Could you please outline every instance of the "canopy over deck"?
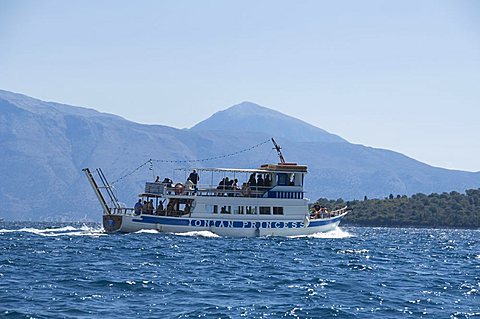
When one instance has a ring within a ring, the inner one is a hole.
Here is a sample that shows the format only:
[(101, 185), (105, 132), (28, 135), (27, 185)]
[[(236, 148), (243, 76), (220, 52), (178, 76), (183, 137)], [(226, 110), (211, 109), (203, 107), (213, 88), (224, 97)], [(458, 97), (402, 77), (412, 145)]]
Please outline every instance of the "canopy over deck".
[(298, 165), (295, 163), (281, 163), (277, 164), (263, 164), (260, 168), (256, 169), (251, 169), (229, 168), (197, 168), (193, 167), (185, 168), (180, 168), (174, 169), (180, 171), (191, 171), (194, 169), (199, 172), (215, 172), (238, 173), (254, 173), (263, 174), (275, 172), (278, 173), (287, 173), (298, 172), (307, 173), (307, 166), (303, 165)]

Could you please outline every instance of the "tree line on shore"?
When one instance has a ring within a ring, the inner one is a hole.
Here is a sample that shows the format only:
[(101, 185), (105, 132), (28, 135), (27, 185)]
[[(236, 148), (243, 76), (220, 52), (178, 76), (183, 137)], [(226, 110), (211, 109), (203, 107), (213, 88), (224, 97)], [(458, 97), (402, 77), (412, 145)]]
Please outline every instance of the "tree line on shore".
[(369, 199), (366, 197), (362, 200), (344, 201), (343, 199), (331, 200), (323, 198), (318, 199), (316, 204), (323, 206), (330, 210), (342, 207), (346, 205), (353, 210), (343, 219), (342, 223), (351, 225), (366, 226), (409, 227), (462, 228), (480, 228), (480, 189), (468, 189), (464, 194), (454, 191), (440, 194), (434, 193), (427, 195), (420, 193), (413, 195), (410, 197), (391, 194), (384, 199)]

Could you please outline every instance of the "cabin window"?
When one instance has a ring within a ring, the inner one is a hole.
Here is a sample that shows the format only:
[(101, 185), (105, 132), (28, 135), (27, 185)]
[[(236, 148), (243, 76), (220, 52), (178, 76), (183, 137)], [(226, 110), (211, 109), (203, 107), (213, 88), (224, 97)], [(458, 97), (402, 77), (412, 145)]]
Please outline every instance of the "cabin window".
[(288, 174), (284, 173), (280, 173), (278, 174), (277, 175), (277, 185), (282, 186), (284, 186), (289, 185), (289, 181)]
[(283, 207), (273, 207), (273, 215), (283, 215)]
[(246, 214), (256, 214), (256, 207), (254, 206), (246, 206)]
[(266, 215), (270, 215), (270, 207), (259, 207), (259, 214)]
[(230, 214), (231, 212), (231, 206), (222, 206), (220, 210), (220, 213), (223, 214)]
[(236, 214), (244, 214), (244, 206), (235, 206), (234, 209), (233, 213)]
[(218, 206), (216, 205), (205, 205), (205, 209), (206, 213), (218, 213)]

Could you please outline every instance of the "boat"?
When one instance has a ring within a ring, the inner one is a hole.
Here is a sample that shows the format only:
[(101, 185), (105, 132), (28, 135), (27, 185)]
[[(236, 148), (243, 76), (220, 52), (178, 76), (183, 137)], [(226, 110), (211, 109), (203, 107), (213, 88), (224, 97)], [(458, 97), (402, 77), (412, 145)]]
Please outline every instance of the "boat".
[[(187, 182), (175, 183), (167, 177), (162, 181), (146, 182), (144, 191), (139, 195), (139, 201), (134, 207), (126, 208), (117, 198), (101, 169), (97, 168), (92, 172), (88, 167), (83, 170), (103, 209), (103, 228), (108, 233), (126, 233), (144, 230), (155, 230), (159, 232), (179, 233), (205, 231), (209, 231), (220, 236), (241, 237), (280, 236), (302, 236), (331, 231), (337, 228), (341, 220), (349, 212), (347, 207), (331, 211), (316, 205), (310, 205), (303, 186), (308, 166), (285, 162), (279, 145), (271, 138), (280, 159), (278, 163), (262, 165), (252, 169), (190, 167), (177, 169), (185, 173), (192, 172)], [(241, 186), (237, 180), (244, 177)], [(210, 183), (203, 182), (210, 177)]]

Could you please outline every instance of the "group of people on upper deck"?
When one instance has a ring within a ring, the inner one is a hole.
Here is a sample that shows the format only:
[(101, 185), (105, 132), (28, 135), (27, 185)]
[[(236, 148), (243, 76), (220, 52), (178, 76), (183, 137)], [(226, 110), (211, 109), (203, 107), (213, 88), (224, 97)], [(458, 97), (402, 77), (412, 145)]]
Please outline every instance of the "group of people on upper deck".
[[(272, 179), (270, 174), (263, 174), (251, 173), (248, 180), (242, 187), (268, 187), (272, 186)], [(229, 177), (225, 177), (218, 183), (217, 189), (234, 190), (239, 190), (238, 180), (237, 178), (231, 179)], [(195, 168), (189, 175), (185, 184), (186, 188), (197, 191), (198, 190), (197, 186), (200, 180), (200, 178)], [(173, 182), (170, 178), (166, 178), (162, 181), (160, 181), (160, 177), (158, 175), (155, 181), (157, 183), (163, 183), (169, 187), (173, 187)]]
[(252, 173), (249, 178), (248, 182), (248, 186), (267, 187), (270, 187), (272, 182), (271, 179), (270, 174), (265, 174), (263, 177), (263, 174), (258, 174), (256, 178), (255, 175), (257, 174), (253, 173)]
[(239, 189), (238, 184), (238, 179), (229, 179), (229, 177), (224, 177), (219, 183), (217, 189), (237, 190)]

